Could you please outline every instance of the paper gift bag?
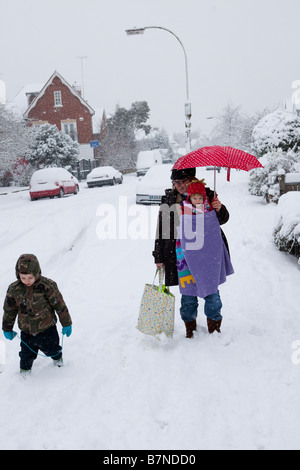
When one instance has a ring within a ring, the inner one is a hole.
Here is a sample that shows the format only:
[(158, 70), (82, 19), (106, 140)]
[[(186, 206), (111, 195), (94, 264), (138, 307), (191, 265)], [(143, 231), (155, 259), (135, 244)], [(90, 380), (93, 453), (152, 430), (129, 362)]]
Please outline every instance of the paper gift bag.
[[(155, 336), (159, 334), (164, 333), (172, 338), (174, 329), (175, 297), (163, 283), (164, 273), (164, 269), (158, 269), (156, 273), (152, 284), (146, 284), (144, 290), (140, 306), (137, 329), (143, 333)], [(155, 279), (159, 272), (159, 285), (154, 285)]]

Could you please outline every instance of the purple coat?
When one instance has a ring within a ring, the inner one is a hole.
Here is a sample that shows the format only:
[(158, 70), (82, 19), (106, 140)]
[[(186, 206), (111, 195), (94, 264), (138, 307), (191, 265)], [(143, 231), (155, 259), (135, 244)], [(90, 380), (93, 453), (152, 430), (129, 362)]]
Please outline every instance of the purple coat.
[(181, 218), (179, 234), (176, 244), (177, 267), (178, 271), (180, 293), (186, 295), (197, 296), (203, 298), (218, 291), (218, 286), (226, 281), (226, 277), (234, 272), (227, 249), (222, 238), (220, 227), (215, 210), (204, 214), (191, 215), (183, 214)]

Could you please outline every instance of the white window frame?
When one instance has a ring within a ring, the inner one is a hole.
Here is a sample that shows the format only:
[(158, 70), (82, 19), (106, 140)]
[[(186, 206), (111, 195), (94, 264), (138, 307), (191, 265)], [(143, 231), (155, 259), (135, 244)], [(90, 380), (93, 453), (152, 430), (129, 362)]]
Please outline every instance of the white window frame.
[[(73, 138), (73, 140), (78, 141), (77, 124), (76, 120), (70, 120), (66, 121), (61, 121), (61, 128), (63, 132), (64, 132)], [(75, 138), (72, 137), (73, 133)], [(67, 131), (65, 127), (65, 125), (67, 127)], [(72, 128), (73, 126), (73, 130)]]
[(61, 91), (54, 91), (54, 106), (57, 107), (62, 106), (62, 102)]

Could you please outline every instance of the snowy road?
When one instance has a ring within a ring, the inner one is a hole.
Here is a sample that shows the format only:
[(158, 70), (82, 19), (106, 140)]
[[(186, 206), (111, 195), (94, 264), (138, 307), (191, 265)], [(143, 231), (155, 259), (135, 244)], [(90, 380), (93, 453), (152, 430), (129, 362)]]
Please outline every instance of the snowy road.
[[(193, 340), (185, 339), (183, 325), (178, 314), (179, 298), (177, 287), (171, 290), (177, 297), (175, 332), (173, 340), (163, 337), (159, 340), (141, 334), (135, 329), (144, 284), (152, 281), (154, 273), (150, 228), (157, 209), (134, 206), (136, 177), (126, 176), (121, 186), (87, 189), (82, 182), (80, 194), (61, 199), (30, 201), (26, 191), (0, 197), (0, 244), (1, 248), (0, 283), (2, 303), (9, 283), (14, 281), (14, 267), (19, 254), (32, 251), (39, 257), (43, 273), (57, 282), (69, 307), (74, 323), (72, 336), (64, 339), (64, 368), (54, 368), (50, 359), (39, 357), (35, 362), (31, 377), (24, 381), (19, 374), (19, 341), (6, 342), (6, 364), (0, 376), (0, 449), (300, 449), (300, 365), (295, 364), (295, 341), (300, 340), (299, 314), (300, 296), (299, 284), (300, 272), (295, 259), (278, 251), (272, 240), (272, 231), (277, 209), (275, 205), (265, 205), (261, 199), (248, 195), (247, 188), (248, 174), (233, 171), (231, 183), (227, 183), (225, 173), (218, 175), (218, 191), (220, 200), (228, 207), (231, 217), (223, 229), (228, 239), (235, 272), (221, 288), (224, 320), (221, 335), (208, 335), (200, 302), (199, 329)], [(116, 239), (99, 239), (99, 221), (105, 204), (112, 204), (120, 221), (128, 211), (130, 223), (126, 229), (110, 225), (111, 231), (116, 233)], [(138, 238), (139, 220), (148, 221), (148, 237)], [(205, 172), (208, 185), (212, 185), (212, 172)]]

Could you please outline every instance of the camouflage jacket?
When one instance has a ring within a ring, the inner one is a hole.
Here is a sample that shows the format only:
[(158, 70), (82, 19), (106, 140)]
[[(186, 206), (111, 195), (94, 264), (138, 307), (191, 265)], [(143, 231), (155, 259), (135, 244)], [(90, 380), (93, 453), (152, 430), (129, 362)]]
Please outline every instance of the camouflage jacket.
[(57, 323), (57, 314), (62, 326), (68, 326), (73, 324), (67, 307), (56, 283), (52, 280), (41, 275), (37, 259), (33, 260), (38, 267), (34, 274), (36, 279), (32, 286), (28, 287), (20, 281), (19, 275), (20, 270), (20, 257), (16, 267), (16, 272), (18, 280), (9, 286), (4, 303), (4, 310), (2, 328), (5, 331), (12, 331), (17, 315), (18, 317), (18, 325), (21, 331), (34, 335), (42, 332)]

